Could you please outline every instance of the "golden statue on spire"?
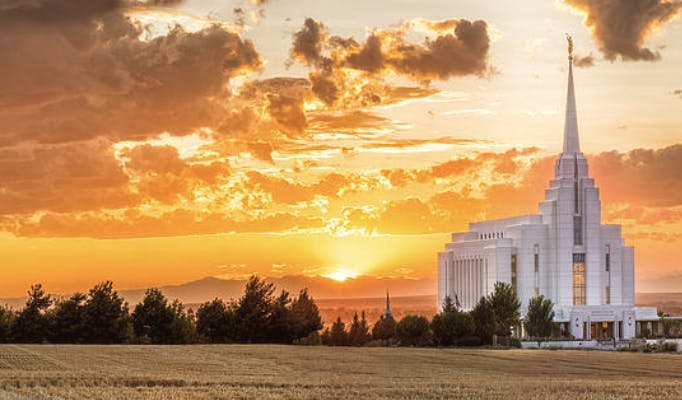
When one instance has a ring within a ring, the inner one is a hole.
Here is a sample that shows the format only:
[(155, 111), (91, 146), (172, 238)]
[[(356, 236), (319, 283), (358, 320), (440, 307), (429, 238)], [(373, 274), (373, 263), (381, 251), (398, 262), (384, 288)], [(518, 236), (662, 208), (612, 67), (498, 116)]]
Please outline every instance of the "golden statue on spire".
[(571, 36), (567, 33), (566, 32), (566, 37), (568, 42), (568, 46), (569, 58), (572, 58), (573, 46), (573, 40)]

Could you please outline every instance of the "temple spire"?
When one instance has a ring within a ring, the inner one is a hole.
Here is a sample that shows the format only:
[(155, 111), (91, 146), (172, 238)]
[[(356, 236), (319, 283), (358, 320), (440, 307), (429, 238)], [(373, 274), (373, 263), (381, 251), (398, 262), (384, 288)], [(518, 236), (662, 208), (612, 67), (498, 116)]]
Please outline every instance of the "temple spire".
[(578, 130), (576, 106), (573, 77), (572, 60), (573, 42), (571, 36), (567, 35), (569, 56), (569, 71), (567, 97), (565, 120), (564, 138), (563, 149), (563, 155), (572, 156), (577, 153), (580, 153), (579, 137)]

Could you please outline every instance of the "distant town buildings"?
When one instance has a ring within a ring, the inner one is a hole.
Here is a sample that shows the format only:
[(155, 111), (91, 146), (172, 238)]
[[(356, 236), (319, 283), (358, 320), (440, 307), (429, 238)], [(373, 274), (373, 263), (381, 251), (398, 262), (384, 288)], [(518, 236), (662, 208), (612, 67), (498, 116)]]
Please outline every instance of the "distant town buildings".
[(545, 191), (545, 200), (540, 203), (538, 214), (471, 223), (468, 232), (452, 233), (452, 240), (438, 256), (438, 301), (441, 308), (446, 296), (460, 300), (463, 310), (471, 310), (481, 297), (491, 292), (495, 281), (507, 282), (515, 288), (523, 307), (527, 307), (529, 299), (542, 294), (555, 303), (555, 318), (565, 335), (579, 339), (632, 338), (643, 329), (651, 330), (652, 321), (657, 321), (656, 308), (635, 308), (634, 249), (624, 244), (620, 225), (601, 224), (601, 207), (599, 192), (588, 172), (588, 163), (580, 148), (573, 77), (572, 54), (569, 49), (568, 88), (565, 121), (563, 151), (556, 160), (554, 177)]

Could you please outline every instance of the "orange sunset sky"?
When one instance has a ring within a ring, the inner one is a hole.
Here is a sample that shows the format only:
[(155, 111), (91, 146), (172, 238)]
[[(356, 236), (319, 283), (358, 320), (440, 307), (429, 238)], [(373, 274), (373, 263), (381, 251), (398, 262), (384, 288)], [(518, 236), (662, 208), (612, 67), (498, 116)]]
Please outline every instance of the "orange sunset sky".
[(575, 37), (575, 76), (581, 144), (601, 192), (603, 223), (621, 223), (627, 243), (635, 246), (637, 291), (679, 291), (682, 287), (682, 63), (682, 3), (675, 0), (523, 0), (514, 2), (435, 0), (322, 1), (318, 0), (0, 0), (0, 297), (23, 296), (30, 283), (41, 282), (54, 293), (82, 290), (101, 280), (112, 279), (120, 289), (180, 283), (209, 276), (240, 278), (256, 273), (264, 276), (311, 275), (428, 278), (436, 276), (436, 256), (451, 232), (465, 229), (470, 221), (536, 212), (561, 147), (567, 76), (566, 32)]

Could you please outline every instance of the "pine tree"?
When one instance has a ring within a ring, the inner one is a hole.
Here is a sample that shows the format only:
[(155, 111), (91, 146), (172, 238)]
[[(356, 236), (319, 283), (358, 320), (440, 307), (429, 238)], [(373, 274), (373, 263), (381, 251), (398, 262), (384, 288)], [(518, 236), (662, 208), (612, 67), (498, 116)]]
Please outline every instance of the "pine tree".
[(85, 335), (84, 314), (84, 308), (87, 295), (80, 293), (75, 293), (70, 298), (58, 301), (56, 303), (55, 309), (53, 313), (54, 319), (54, 325), (52, 334), (50, 340), (57, 343), (78, 343), (82, 342)]
[(294, 299), (291, 305), (291, 314), (293, 334), (295, 339), (300, 339), (306, 337), (312, 333), (320, 330), (323, 326), (321, 317), (317, 306), (313, 299), (308, 293), (307, 289), (302, 289), (299, 293), (298, 297)]
[(135, 306), (132, 316), (132, 324), (137, 337), (148, 339), (151, 343), (158, 344), (171, 342), (173, 320), (174, 318), (174, 312), (163, 293), (158, 288), (151, 288), (146, 291), (145, 296), (141, 302)]
[(330, 334), (330, 342), (332, 346), (344, 346), (348, 345), (348, 337), (347, 333), (345, 329), (345, 322), (344, 324), (339, 316), (336, 321), (333, 323)]
[(12, 341), (12, 329), (16, 315), (16, 313), (9, 308), (10, 307), (0, 306), (0, 343), (6, 343)]
[(270, 319), (267, 327), (268, 331), (267, 335), (262, 339), (266, 342), (273, 343), (292, 343), (294, 337), (291, 312), (290, 307), (291, 300), (288, 292), (282, 291), (278, 297), (273, 300), (270, 306)]
[(52, 305), (53, 301), (50, 295), (46, 294), (41, 284), (36, 284), (30, 287), (28, 294), (28, 299), (24, 308), (19, 312), (14, 323), (12, 335), (17, 342), (22, 343), (41, 343), (47, 340), (51, 335), (51, 324), (50, 317), (47, 313), (48, 308)]
[(274, 284), (268, 282), (256, 276), (251, 276), (247, 282), (242, 296), (236, 303), (234, 311), (235, 315), (235, 321), (237, 328), (237, 341), (248, 343), (265, 341), (270, 328), (272, 307), (274, 300)]
[(446, 296), (443, 303), (442, 312), (453, 312), (457, 311), (457, 309), (451, 297), (449, 296), (450, 295)]
[(212, 343), (226, 343), (235, 340), (236, 336), (236, 324), (234, 320), (234, 315), (233, 306), (229, 306), (221, 299), (217, 298), (201, 305), (198, 310), (196, 316), (197, 333)]
[(362, 311), (362, 318), (360, 319), (357, 313), (354, 314), (353, 321), (350, 327), (348, 335), (348, 341), (351, 346), (363, 346), (370, 340), (369, 328), (367, 324), (364, 311)]
[(132, 334), (132, 327), (128, 310), (128, 306), (114, 289), (112, 281), (107, 281), (95, 285), (89, 292), (88, 297), (83, 309), (84, 321), (84, 334), (83, 341), (87, 343), (110, 344), (125, 342), (131, 338)]

